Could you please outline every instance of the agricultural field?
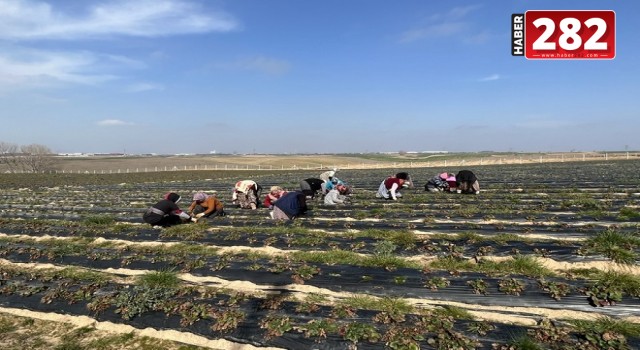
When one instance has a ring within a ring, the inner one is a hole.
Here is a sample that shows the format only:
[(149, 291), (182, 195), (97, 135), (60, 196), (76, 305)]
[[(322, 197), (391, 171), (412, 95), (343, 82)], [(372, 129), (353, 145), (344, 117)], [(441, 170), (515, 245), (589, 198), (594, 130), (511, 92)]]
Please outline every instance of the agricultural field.
[[(640, 349), (640, 160), (623, 161), (481, 166), (470, 168), (479, 176), (481, 194), (425, 193), (423, 185), (440, 171), (456, 172), (462, 168), (340, 170), (337, 175), (356, 189), (348, 205), (329, 207), (314, 198), (308, 215), (289, 223), (270, 221), (267, 209), (241, 210), (230, 206), (231, 189), (236, 180), (252, 178), (267, 189), (274, 184), (296, 190), (301, 179), (318, 176), (317, 171), (243, 172), (206, 171), (102, 175), (0, 174), (0, 344), (41, 326), (42, 322), (72, 323), (80, 328), (61, 331), (58, 342), (29, 348), (90, 349), (99, 341), (103, 349), (141, 348), (290, 349), (581, 349)], [(183, 195), (182, 208), (195, 191), (215, 192), (225, 203), (228, 216), (159, 230), (141, 222), (143, 212), (169, 190)], [(403, 170), (409, 171), (415, 183), (397, 202), (375, 199), (375, 192), (383, 178)], [(93, 341), (82, 340), (78, 333), (93, 333)], [(116, 335), (98, 334), (106, 330)]]

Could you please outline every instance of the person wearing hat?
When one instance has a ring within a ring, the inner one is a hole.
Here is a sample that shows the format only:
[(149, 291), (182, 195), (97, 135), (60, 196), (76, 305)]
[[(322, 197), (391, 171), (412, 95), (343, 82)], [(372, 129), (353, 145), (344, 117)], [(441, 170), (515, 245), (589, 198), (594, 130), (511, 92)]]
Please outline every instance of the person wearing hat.
[(262, 187), (254, 181), (250, 180), (243, 180), (239, 181), (235, 184), (232, 196), (232, 203), (237, 205), (241, 208), (246, 209), (250, 209), (255, 210), (257, 208)]
[(265, 196), (263, 203), (264, 206), (270, 209), (272, 209), (273, 204), (281, 197), (286, 193), (280, 186), (272, 186), (269, 193)]
[(188, 212), (192, 215), (197, 219), (204, 217), (217, 216), (222, 216), (226, 215), (224, 211), (222, 202), (217, 199), (215, 195), (208, 195), (203, 192), (198, 192), (194, 194), (192, 203), (189, 207)]
[(472, 171), (468, 170), (460, 170), (456, 175), (457, 193), (478, 194), (480, 193), (480, 188), (478, 180), (476, 175)]
[(396, 200), (403, 195), (400, 192), (401, 189), (406, 188), (410, 186), (410, 176), (405, 171), (389, 177), (382, 182), (379, 187), (376, 197), (385, 199), (390, 200)]
[(163, 199), (158, 202), (147, 210), (143, 215), (143, 220), (147, 223), (153, 226), (157, 226), (166, 227), (183, 223), (187, 221), (192, 220), (191, 216), (181, 210), (177, 205), (181, 198), (177, 193), (169, 192), (163, 196)]
[(425, 191), (434, 192), (440, 192), (449, 190), (449, 182), (446, 180), (449, 178), (449, 174), (446, 172), (444, 172), (435, 176), (428, 181), (425, 185)]

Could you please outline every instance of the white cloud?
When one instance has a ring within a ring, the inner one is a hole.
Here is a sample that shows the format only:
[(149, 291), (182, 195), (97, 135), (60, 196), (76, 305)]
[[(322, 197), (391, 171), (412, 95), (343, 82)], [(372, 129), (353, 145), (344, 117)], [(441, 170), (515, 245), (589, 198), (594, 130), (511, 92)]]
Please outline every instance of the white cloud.
[(493, 81), (501, 79), (501, 76), (498, 74), (492, 74), (492, 75), (485, 77), (482, 78), (477, 81), (481, 82)]
[(4, 53), (0, 50), (0, 85), (11, 85), (15, 87), (26, 86), (47, 86), (59, 84), (72, 84), (95, 85), (118, 78), (115, 75), (96, 73), (96, 66), (101, 60), (99, 56), (86, 52), (60, 52), (19, 49)]
[(157, 90), (164, 90), (164, 86), (160, 85), (161, 84), (147, 83), (136, 83), (138, 84), (129, 85), (131, 86), (127, 87), (126, 92), (135, 93), (148, 91)]
[(95, 123), (99, 126), (108, 127), (113, 126), (117, 126), (134, 125), (134, 123), (124, 121), (116, 119), (105, 119), (107, 120), (102, 120)]
[(0, 38), (16, 40), (32, 40), (47, 39), (68, 40), (115, 36), (119, 35), (151, 37), (181, 34), (231, 31), (237, 29), (239, 25), (234, 18), (223, 12), (206, 11), (195, 4), (182, 0), (113, 0), (94, 5), (82, 13), (66, 13), (47, 2), (27, 0), (0, 0)]
[(406, 31), (400, 35), (400, 43), (408, 43), (423, 39), (429, 38), (450, 37), (468, 30), (472, 26), (469, 22), (464, 20), (468, 14), (481, 7), (478, 5), (462, 7), (455, 7), (448, 12), (431, 15), (424, 24), (412, 29)]
[(292, 65), (288, 61), (262, 56), (254, 56), (256, 57), (241, 58), (234, 62), (225, 64), (214, 65), (219, 68), (240, 70), (255, 71), (272, 75), (278, 75), (283, 74), (289, 71)]

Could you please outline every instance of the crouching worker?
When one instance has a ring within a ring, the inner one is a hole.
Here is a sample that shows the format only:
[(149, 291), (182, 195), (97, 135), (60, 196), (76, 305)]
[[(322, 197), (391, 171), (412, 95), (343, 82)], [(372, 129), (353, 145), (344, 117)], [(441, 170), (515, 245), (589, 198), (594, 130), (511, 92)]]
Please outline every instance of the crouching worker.
[(277, 220), (292, 220), (306, 213), (308, 209), (306, 202), (306, 196), (304, 193), (297, 191), (291, 191), (293, 192), (288, 192), (278, 199), (273, 205), (273, 209), (270, 213), (271, 218)]
[(150, 225), (155, 226), (167, 227), (183, 223), (192, 219), (190, 215), (180, 210), (177, 204), (181, 198), (178, 194), (171, 192), (164, 195), (163, 199), (151, 207), (147, 209), (143, 216), (143, 220)]
[(476, 176), (472, 171), (468, 170), (462, 170), (457, 173), (456, 177), (457, 189), (457, 193), (478, 194), (480, 193), (480, 188), (478, 180)]
[(403, 196), (400, 192), (401, 189), (406, 188), (410, 186), (410, 178), (408, 174), (403, 172), (404, 173), (399, 173), (394, 176), (389, 177), (382, 182), (379, 187), (376, 197), (381, 198), (389, 200), (396, 200)]
[(269, 193), (264, 197), (263, 205), (269, 209), (273, 209), (273, 204), (286, 193), (280, 186), (272, 186)]
[(300, 189), (308, 198), (313, 199), (318, 192), (324, 192), (324, 190), (326, 183), (322, 180), (318, 178), (308, 178), (300, 182)]
[(208, 195), (203, 192), (198, 192), (194, 194), (192, 203), (189, 207), (188, 212), (192, 215), (197, 219), (205, 217), (218, 216), (224, 216), (225, 214), (222, 202), (217, 199), (215, 195)]
[(346, 203), (347, 199), (346, 195), (347, 195), (349, 191), (348, 187), (342, 184), (338, 184), (330, 190), (328, 192), (325, 196), (324, 201), (324, 205), (333, 205)]
[(238, 181), (235, 185), (232, 196), (232, 203), (237, 204), (240, 208), (245, 209), (250, 209), (254, 210), (258, 208), (259, 199), (262, 187), (254, 181), (250, 180), (241, 180), (243, 181)]
[(428, 181), (425, 185), (425, 191), (433, 192), (437, 192), (448, 191), (450, 187), (449, 183), (447, 180), (449, 177), (449, 173), (444, 172), (435, 176)]

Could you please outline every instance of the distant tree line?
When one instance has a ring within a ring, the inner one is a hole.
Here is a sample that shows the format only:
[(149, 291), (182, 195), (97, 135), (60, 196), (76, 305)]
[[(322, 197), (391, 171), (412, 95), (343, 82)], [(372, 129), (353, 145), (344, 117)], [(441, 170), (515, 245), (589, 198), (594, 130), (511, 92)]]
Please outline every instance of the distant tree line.
[(49, 147), (40, 144), (20, 145), (0, 141), (0, 171), (5, 172), (17, 173), (24, 172), (39, 172), (51, 170), (56, 161), (54, 155)]

